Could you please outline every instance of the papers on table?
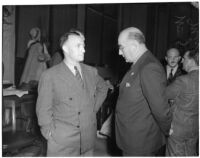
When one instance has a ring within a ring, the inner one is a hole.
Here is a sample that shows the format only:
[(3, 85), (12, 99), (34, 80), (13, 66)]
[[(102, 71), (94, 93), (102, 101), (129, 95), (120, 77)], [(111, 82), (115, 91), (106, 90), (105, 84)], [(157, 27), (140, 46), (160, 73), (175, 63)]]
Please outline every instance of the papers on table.
[(12, 87), (8, 87), (10, 88), (3, 89), (3, 96), (17, 95), (18, 97), (22, 97), (23, 95), (28, 94), (28, 91), (20, 90), (17, 89)]

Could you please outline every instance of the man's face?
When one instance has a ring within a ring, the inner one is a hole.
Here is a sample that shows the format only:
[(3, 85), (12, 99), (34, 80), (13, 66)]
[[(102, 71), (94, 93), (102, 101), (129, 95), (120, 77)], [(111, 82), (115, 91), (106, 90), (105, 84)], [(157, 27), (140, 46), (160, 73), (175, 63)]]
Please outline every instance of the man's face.
[(134, 62), (136, 58), (137, 54), (137, 53), (136, 49), (137, 51), (136, 45), (132, 44), (126, 40), (125, 39), (125, 38), (122, 34), (121, 37), (120, 35), (118, 39), (119, 51), (119, 55), (123, 56), (126, 62)]
[(190, 72), (189, 71), (193, 65), (194, 64), (194, 60), (189, 58), (188, 56), (189, 52), (186, 52), (184, 55), (182, 62), (183, 62), (183, 68), (186, 72)]
[(68, 40), (63, 46), (64, 52), (66, 57), (72, 61), (75, 62), (80, 62), (84, 60), (85, 47), (84, 38), (81, 37), (76, 35), (69, 35)]
[(179, 51), (176, 49), (170, 49), (169, 51), (168, 49), (167, 56), (165, 58), (168, 64), (168, 67), (169, 65), (172, 69), (173, 68), (177, 66), (179, 61), (180, 61), (181, 57), (180, 58)]

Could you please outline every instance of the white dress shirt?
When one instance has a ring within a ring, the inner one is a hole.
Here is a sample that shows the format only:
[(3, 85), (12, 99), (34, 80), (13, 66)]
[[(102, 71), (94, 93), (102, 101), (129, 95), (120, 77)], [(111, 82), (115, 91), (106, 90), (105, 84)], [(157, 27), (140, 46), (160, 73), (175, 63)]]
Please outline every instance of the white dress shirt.
[(173, 69), (172, 73), (173, 75), (173, 77), (176, 72), (178, 68), (178, 64), (176, 67), (172, 68), (171, 67), (167, 65), (166, 67), (167, 73), (167, 80), (169, 77), (170, 72), (171, 74), (171, 69)]
[(81, 68), (79, 64), (78, 65), (74, 65), (69, 63), (63, 62), (67, 65), (65, 66), (69, 66), (68, 67), (75, 76), (76, 74), (76, 72), (74, 68), (76, 66), (81, 76), (81, 78), (83, 78)]

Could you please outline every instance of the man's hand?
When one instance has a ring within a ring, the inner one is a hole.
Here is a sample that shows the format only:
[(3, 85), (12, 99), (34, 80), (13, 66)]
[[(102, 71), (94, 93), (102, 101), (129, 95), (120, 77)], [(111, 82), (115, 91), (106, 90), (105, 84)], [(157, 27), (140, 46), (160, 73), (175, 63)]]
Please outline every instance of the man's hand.
[(173, 127), (172, 124), (169, 132), (169, 135), (172, 135), (173, 131)]
[(114, 87), (109, 80), (106, 80), (106, 84), (108, 85), (108, 88), (112, 90), (112, 93), (114, 91)]

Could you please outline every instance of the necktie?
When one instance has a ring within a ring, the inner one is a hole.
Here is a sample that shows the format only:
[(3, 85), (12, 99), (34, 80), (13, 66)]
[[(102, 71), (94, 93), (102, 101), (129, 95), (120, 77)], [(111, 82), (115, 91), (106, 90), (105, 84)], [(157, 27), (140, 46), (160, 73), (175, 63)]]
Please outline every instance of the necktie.
[(81, 86), (84, 87), (84, 84), (82, 78), (78, 69), (75, 65), (74, 67), (76, 75), (75, 73), (75, 75), (77, 79), (80, 83)]
[(168, 81), (171, 82), (173, 78), (173, 72), (172, 74), (173, 70), (172, 68), (168, 78)]

